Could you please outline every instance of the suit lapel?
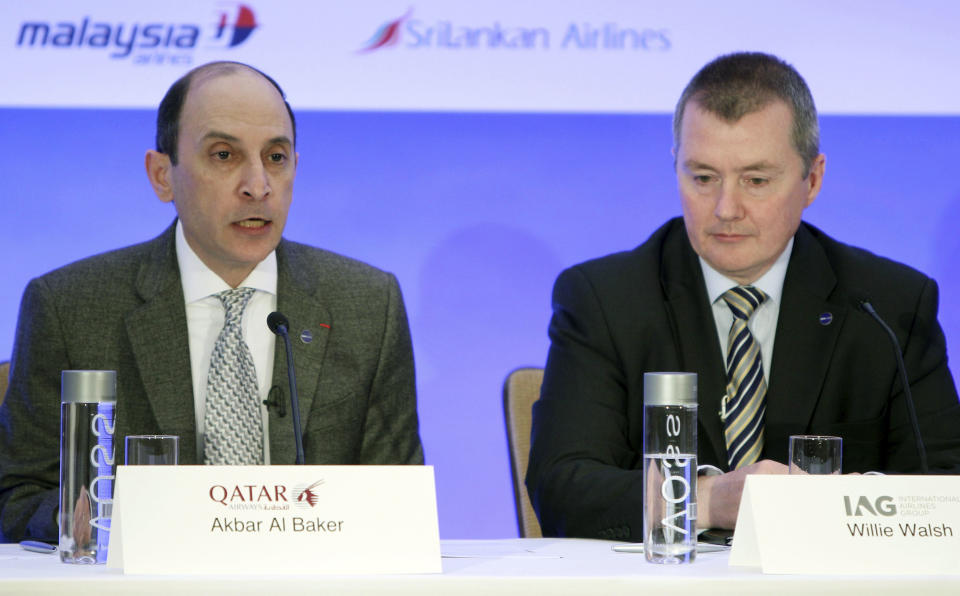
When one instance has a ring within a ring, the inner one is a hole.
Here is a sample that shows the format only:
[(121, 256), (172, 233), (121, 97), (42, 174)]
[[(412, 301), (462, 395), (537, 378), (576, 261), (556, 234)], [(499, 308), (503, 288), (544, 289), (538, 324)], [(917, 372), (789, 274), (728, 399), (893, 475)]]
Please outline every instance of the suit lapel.
[(675, 334), (674, 342), (678, 349), (681, 370), (699, 372), (698, 385), (699, 421), (707, 436), (700, 439), (701, 443), (706, 439), (713, 448), (717, 462), (704, 461), (700, 463), (714, 463), (722, 468), (726, 468), (726, 449), (722, 424), (719, 417), (721, 399), (725, 392), (726, 381), (723, 360), (716, 333), (716, 326), (706, 292), (701, 269), (695, 253), (687, 240), (685, 229), (682, 224), (675, 227), (665, 241), (663, 250), (661, 278)]
[(136, 289), (144, 303), (126, 315), (125, 320), (127, 332), (148, 402), (161, 432), (181, 436), (180, 457), (182, 463), (196, 463), (196, 426), (185, 307), (175, 250), (174, 230), (172, 226), (154, 241), (151, 253), (140, 269), (136, 283)]
[[(311, 279), (308, 273), (309, 269), (293, 246), (282, 240), (277, 250), (278, 272), (278, 310), (286, 316), (290, 324), (290, 333), (301, 417), (301, 426), (304, 431), (307, 427), (307, 420), (313, 404), (319, 381), (328, 339), (334, 325), (329, 312), (316, 295), (317, 285), (324, 280)], [(269, 412), (271, 464), (292, 464), (295, 460), (295, 444), (289, 400), (290, 396), (285, 350), (282, 338), (278, 337), (276, 341), (273, 377), (273, 385), (282, 388), (281, 399), (285, 400), (286, 417), (278, 416), (276, 408), (271, 408)]]
[(820, 395), (822, 385), (832, 358), (837, 339), (849, 309), (848, 305), (829, 299), (838, 281), (822, 249), (802, 223), (795, 237), (793, 251), (784, 284), (777, 328), (767, 401), (764, 457), (787, 461), (787, 436), (804, 432), (808, 425)]

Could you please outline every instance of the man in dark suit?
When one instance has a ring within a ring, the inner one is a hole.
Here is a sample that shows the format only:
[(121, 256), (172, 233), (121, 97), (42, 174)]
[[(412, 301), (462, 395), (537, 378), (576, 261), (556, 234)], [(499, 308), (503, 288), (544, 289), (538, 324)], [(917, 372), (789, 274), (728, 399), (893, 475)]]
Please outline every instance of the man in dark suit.
[[(154, 240), (80, 261), (31, 281), (24, 294), (18, 323), (9, 390), (0, 412), (0, 540), (57, 539), (60, 371), (68, 369), (117, 370), (116, 462), (123, 462), (123, 437), (130, 434), (179, 434), (181, 463), (223, 463), (211, 445), (220, 422), (210, 418), (211, 410), (250, 408), (255, 434), (245, 440), (253, 458), (242, 463), (293, 464), (295, 453), (284, 352), (264, 323), (266, 314), (277, 309), (289, 318), (297, 373), (306, 464), (418, 464), (423, 462), (417, 419), (412, 348), (401, 294), (394, 276), (354, 260), (281, 238), (291, 199), (297, 160), (294, 116), (277, 83), (259, 71), (238, 63), (212, 63), (193, 70), (171, 86), (158, 111), (157, 151), (147, 151), (146, 170), (159, 199), (175, 204), (178, 220)], [(238, 288), (251, 294), (240, 323), (256, 378), (246, 403), (211, 402), (212, 353), (225, 325), (224, 304), (216, 296)]]
[(698, 464), (709, 466), (698, 482), (699, 527), (733, 528), (746, 474), (784, 472), (790, 434), (829, 434), (843, 437), (843, 471), (918, 472), (919, 461), (892, 346), (881, 326), (860, 308), (860, 301), (869, 301), (899, 337), (931, 470), (956, 472), (960, 466), (960, 406), (947, 362), (944, 337), (937, 321), (937, 283), (911, 268), (837, 242), (800, 219), (815, 198), (823, 181), (825, 158), (819, 151), (817, 117), (810, 91), (795, 69), (771, 55), (740, 53), (718, 58), (699, 71), (682, 94), (674, 118), (674, 157), (684, 216), (667, 222), (638, 248), (576, 265), (560, 274), (554, 289), (549, 352), (540, 399), (535, 405), (527, 488), (545, 534), (642, 541), (642, 477), (643, 373), (655, 371), (690, 371), (698, 373)]

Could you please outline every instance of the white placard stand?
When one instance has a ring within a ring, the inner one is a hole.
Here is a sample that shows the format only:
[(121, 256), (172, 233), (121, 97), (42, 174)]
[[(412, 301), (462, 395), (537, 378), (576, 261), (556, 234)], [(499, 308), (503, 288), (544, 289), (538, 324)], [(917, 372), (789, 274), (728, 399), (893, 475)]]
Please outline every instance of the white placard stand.
[(747, 477), (740, 506), (729, 565), (760, 567), (764, 573), (793, 574), (960, 574), (960, 476), (860, 476), (752, 475)]
[(267, 574), (271, 573), (332, 574), (440, 573), (441, 562), (433, 466), (118, 466), (113, 517), (107, 565), (132, 574)]

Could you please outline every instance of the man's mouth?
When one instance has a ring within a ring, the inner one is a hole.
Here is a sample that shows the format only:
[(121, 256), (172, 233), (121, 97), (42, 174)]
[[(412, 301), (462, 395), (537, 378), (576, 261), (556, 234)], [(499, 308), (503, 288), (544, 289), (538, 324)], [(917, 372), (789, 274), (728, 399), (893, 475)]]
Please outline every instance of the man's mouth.
[(707, 233), (718, 239), (723, 240), (738, 239), (745, 238), (748, 234), (741, 232), (733, 230), (714, 230)]
[(240, 227), (252, 229), (261, 228), (270, 222), (264, 219), (256, 218), (252, 218), (250, 219), (245, 219), (235, 223)]

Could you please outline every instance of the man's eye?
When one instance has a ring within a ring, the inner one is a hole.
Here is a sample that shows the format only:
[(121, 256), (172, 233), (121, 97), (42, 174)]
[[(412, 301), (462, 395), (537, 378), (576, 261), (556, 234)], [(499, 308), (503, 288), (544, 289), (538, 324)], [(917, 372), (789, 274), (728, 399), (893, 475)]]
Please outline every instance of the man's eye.
[(282, 163), (286, 158), (285, 154), (279, 153), (273, 153), (268, 156), (271, 162), (278, 163)]
[(768, 182), (768, 178), (757, 177), (747, 178), (747, 183), (749, 186), (753, 186), (757, 187), (766, 185)]
[(696, 183), (704, 185), (711, 182), (713, 177), (709, 175), (695, 175), (693, 178)]
[(217, 159), (225, 161), (225, 160), (229, 159), (230, 155), (231, 155), (229, 151), (218, 151), (214, 153), (214, 155)]

